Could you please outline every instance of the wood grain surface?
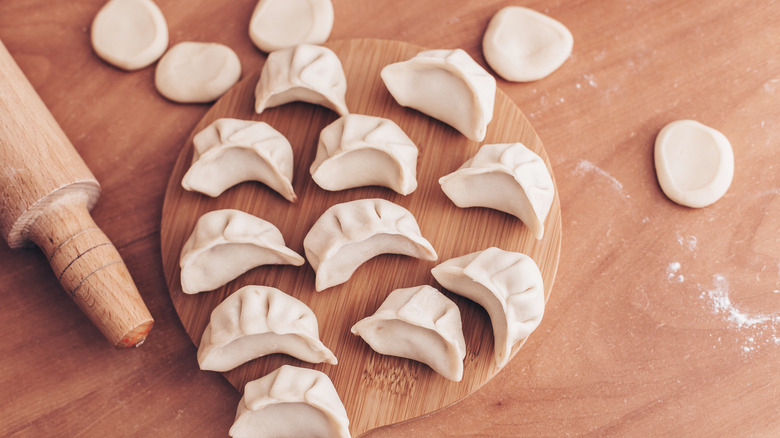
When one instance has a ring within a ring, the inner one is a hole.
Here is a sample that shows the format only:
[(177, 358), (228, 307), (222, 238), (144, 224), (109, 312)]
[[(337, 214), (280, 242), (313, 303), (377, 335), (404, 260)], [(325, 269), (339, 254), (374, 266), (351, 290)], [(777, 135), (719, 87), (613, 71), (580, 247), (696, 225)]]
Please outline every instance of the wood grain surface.
[[(549, 297), (558, 263), (561, 243), (560, 202), (556, 195), (546, 221), (544, 238), (537, 241), (527, 227), (514, 216), (483, 208), (459, 209), (442, 192), (437, 179), (453, 171), (476, 152), (480, 145), (444, 124), (420, 113), (397, 105), (378, 75), (384, 66), (410, 58), (424, 49), (412, 44), (388, 40), (358, 39), (328, 42), (341, 61), (347, 77), (347, 105), (351, 112), (394, 120), (420, 149), (417, 170), (418, 189), (405, 197), (383, 187), (370, 187), (331, 192), (319, 188), (310, 177), (309, 168), (315, 157), (320, 131), (338, 115), (322, 107), (300, 102), (254, 113), (254, 92), (260, 71), (250, 74), (213, 105), (184, 144), (172, 172), (165, 197), (161, 226), (163, 266), (174, 306), (188, 334), (198, 346), (212, 310), (228, 296), (246, 284), (273, 286), (299, 299), (311, 307), (319, 322), (321, 340), (337, 355), (339, 365), (321, 364), (314, 366), (282, 354), (257, 359), (224, 374), (240, 392), (248, 381), (257, 379), (285, 364), (316, 368), (330, 376), (346, 408), (353, 436), (378, 427), (418, 417), (456, 402), (483, 385), (500, 371), (495, 364), (491, 324), (483, 309), (471, 301), (444, 291), (460, 308), (467, 348), (462, 382), (451, 382), (419, 362), (374, 353), (367, 344), (350, 332), (352, 325), (375, 312), (393, 289), (428, 284), (443, 290), (433, 279), (430, 269), (445, 260), (494, 246), (525, 253), (537, 261), (545, 281), (545, 297)], [(338, 203), (367, 198), (385, 198), (409, 210), (439, 255), (439, 261), (424, 261), (400, 255), (382, 255), (363, 264), (347, 283), (316, 293), (312, 266), (265, 266), (252, 270), (213, 292), (190, 295), (182, 292), (179, 263), (181, 250), (201, 215), (213, 210), (233, 208), (259, 216), (280, 228), (288, 246), (303, 255), (303, 238), (326, 209)], [(214, 198), (182, 189), (181, 180), (192, 162), (192, 136), (221, 117), (264, 121), (284, 134), (293, 147), (295, 204), (263, 185), (253, 182), (241, 184)], [(520, 110), (504, 93), (499, 91), (485, 143), (522, 142), (549, 162), (540, 140)]]
[[(369, 38), (393, 39), (432, 48), (463, 48), (484, 66), (480, 40), (491, 16), (505, 4), (523, 4), (563, 22), (574, 34), (574, 52), (559, 70), (543, 80), (522, 85), (499, 80), (499, 86), (526, 115), (545, 146), (558, 183), (564, 234), (559, 268), (544, 320), (515, 358), (491, 381), (455, 405), (415, 420), (374, 431), (368, 436), (620, 436), (773, 437), (780, 431), (780, 292), (780, 173), (778, 167), (780, 68), (780, 2), (771, 0), (685, 2), (632, 0), (584, 1), (334, 0), (336, 22), (330, 39)], [(232, 421), (240, 395), (220, 374), (198, 371), (193, 343), (180, 323), (167, 290), (160, 250), (160, 226), (166, 185), (183, 144), (210, 106), (167, 103), (153, 88), (153, 67), (128, 74), (105, 64), (90, 49), (88, 28), (103, 0), (0, 0), (0, 37), (102, 185), (103, 193), (92, 215), (121, 253), (157, 323), (142, 348), (116, 352), (62, 291), (41, 253), (0, 247), (0, 328), (0, 436), (224, 437)], [(735, 155), (735, 179), (724, 199), (699, 211), (675, 205), (660, 192), (654, 173), (652, 155), (654, 137), (667, 122), (690, 117), (722, 131), (732, 142)], [(255, 0), (158, 0), (170, 28), (171, 44), (188, 40), (221, 42), (237, 51), (246, 75), (257, 70), (266, 56), (253, 47), (246, 32)]]

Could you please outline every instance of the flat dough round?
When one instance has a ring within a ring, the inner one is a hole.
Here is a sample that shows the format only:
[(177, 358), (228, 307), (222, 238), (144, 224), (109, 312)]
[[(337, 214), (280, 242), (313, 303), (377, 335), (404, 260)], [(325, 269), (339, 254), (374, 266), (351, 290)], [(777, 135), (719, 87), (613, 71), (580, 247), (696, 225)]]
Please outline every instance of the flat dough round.
[(155, 85), (160, 94), (173, 101), (183, 103), (201, 103), (214, 101), (222, 95), (238, 81), (241, 75), (241, 64), (239, 58), (232, 49), (224, 45), (216, 43), (182, 42), (172, 47), (162, 58), (157, 66), (155, 74)]
[(331, 0), (260, 0), (255, 8), (250, 21), (249, 34), (252, 41), (261, 50), (267, 52), (288, 48), (301, 44), (321, 44), (325, 42), (331, 33), (334, 21), (334, 12)]
[(509, 81), (520, 82), (534, 81), (545, 77), (561, 66), (571, 53), (573, 45), (573, 36), (563, 24), (545, 15), (528, 8), (517, 6), (507, 6), (493, 16), (483, 37), (483, 51), (486, 61), (500, 76)]
[(721, 132), (693, 120), (680, 120), (668, 124), (659, 133), (656, 139), (654, 155), (657, 177), (662, 190), (672, 201), (684, 206), (699, 208), (713, 204), (725, 194), (732, 182), (734, 170), (734, 157), (730, 142)]
[(159, 59), (165, 51), (168, 45), (168, 28), (163, 14), (154, 2), (150, 0), (110, 0), (100, 10), (94, 18), (91, 29), (91, 43), (97, 55), (110, 64), (128, 71), (144, 68)]

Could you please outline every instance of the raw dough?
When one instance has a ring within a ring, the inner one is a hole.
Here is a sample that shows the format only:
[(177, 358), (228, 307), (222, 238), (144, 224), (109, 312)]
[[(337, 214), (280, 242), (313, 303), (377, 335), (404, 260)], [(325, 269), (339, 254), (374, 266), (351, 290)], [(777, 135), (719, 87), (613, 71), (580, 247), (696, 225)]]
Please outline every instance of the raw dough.
[(153, 63), (165, 52), (168, 44), (168, 28), (163, 14), (154, 2), (150, 0), (110, 0), (97, 12), (91, 27), (91, 43), (97, 55), (110, 64), (129, 71), (143, 68)]
[(222, 95), (238, 81), (241, 75), (241, 64), (238, 57), (233, 50), (224, 45), (216, 43), (182, 42), (172, 47), (162, 58), (156, 67), (155, 78), (155, 84), (158, 91), (165, 97), (173, 101), (183, 103), (202, 103), (214, 101)]
[(693, 120), (679, 120), (666, 125), (659, 133), (656, 139), (654, 155), (656, 172), (661, 189), (673, 201), (684, 206), (698, 208), (710, 205), (718, 200), (726, 193), (733, 179), (734, 167), (734, 157), (730, 142), (721, 132)]
[(243, 395), (238, 406), (235, 421), (228, 433), (232, 438), (294, 437), (320, 437), (349, 438), (349, 422), (346, 411), (332, 382), (325, 373), (315, 370), (284, 365), (269, 374), (246, 384)]
[(215, 198), (229, 188), (244, 181), (257, 181), (265, 184), (291, 202), (295, 202), (297, 198), (292, 185), (293, 171), (293, 152), (289, 141), (280, 133), (265, 122), (227, 118), (221, 118), (216, 120), (193, 137), (193, 160), (190, 168), (182, 179), (182, 187), (187, 190), (200, 192)]
[(350, 114), (336, 120), (321, 131), (316, 157), (310, 168), (312, 178), (324, 190), (336, 191), (356, 187), (376, 185), (387, 187), (403, 195), (413, 192), (417, 187), (416, 171), (418, 154), (418, 148), (396, 123), (388, 119), (368, 115)]
[(481, 141), (485, 138), (487, 127), (493, 116), (497, 80), (461, 49), (453, 50), (431, 50), (421, 52), (409, 60), (388, 65), (381, 70), (381, 77), (392, 96), (402, 106), (410, 107), (448, 124), (459, 131), (470, 140)]
[(257, 4), (250, 20), (249, 31), (250, 38), (259, 49), (266, 52), (289, 48), (303, 43), (316, 44), (323, 44), (330, 35), (334, 21), (334, 12), (331, 0), (260, 0)]
[(483, 51), (486, 61), (500, 76), (509, 81), (524, 82), (538, 80), (550, 74), (562, 65), (571, 54), (573, 43), (572, 34), (563, 24), (545, 15), (530, 9), (518, 6), (510, 6), (502, 9), (492, 18), (483, 38)]
[(317, 319), (313, 312), (306, 304), (278, 289), (270, 287), (250, 285), (242, 288), (228, 296), (212, 311), (209, 322), (202, 336), (197, 355), (200, 369), (225, 372), (253, 359), (275, 353), (283, 353), (307, 362), (337, 364), (336, 356), (320, 341)]
[(433, 287), (426, 285), (414, 287), (397, 289), (391, 292), (376, 313), (357, 322), (351, 329), (352, 333), (361, 336), (377, 353), (411, 359), (427, 364), (435, 371), (449, 380), (460, 381), (463, 375), (463, 367), (466, 351), (460, 312), (456, 304)]

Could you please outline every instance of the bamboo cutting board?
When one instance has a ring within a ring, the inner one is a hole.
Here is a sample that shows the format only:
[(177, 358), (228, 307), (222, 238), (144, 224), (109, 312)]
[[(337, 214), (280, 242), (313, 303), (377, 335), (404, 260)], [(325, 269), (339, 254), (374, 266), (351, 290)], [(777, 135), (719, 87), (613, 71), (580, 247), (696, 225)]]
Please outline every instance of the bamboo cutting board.
[[(339, 365), (309, 364), (281, 354), (259, 358), (223, 374), (240, 392), (245, 384), (287, 364), (318, 369), (329, 375), (346, 407), (353, 436), (378, 427), (410, 419), (452, 404), (479, 388), (499, 372), (494, 363), (492, 330), (486, 312), (475, 303), (443, 290), (460, 308), (467, 351), (462, 382), (450, 382), (424, 365), (410, 360), (379, 355), (349, 331), (355, 322), (373, 313), (393, 289), (428, 283), (441, 290), (429, 270), (441, 261), (492, 246), (528, 254), (538, 263), (545, 281), (545, 298), (549, 297), (558, 264), (561, 242), (560, 205), (557, 192), (545, 225), (545, 237), (537, 242), (518, 218), (483, 208), (459, 209), (441, 191), (437, 178), (455, 170), (480, 147), (448, 126), (418, 112), (398, 106), (380, 80), (379, 71), (387, 64), (410, 58), (423, 49), (407, 43), (378, 40), (348, 40), (326, 43), (341, 58), (348, 81), (347, 102), (350, 112), (380, 116), (394, 120), (419, 147), (417, 191), (405, 197), (381, 187), (358, 188), (339, 192), (325, 192), (312, 181), (308, 170), (314, 158), (320, 130), (338, 117), (326, 108), (303, 103), (294, 103), (267, 110), (259, 115), (254, 113), (254, 89), (260, 72), (249, 75), (221, 98), (196, 126), (181, 151), (170, 177), (163, 206), (161, 236), (163, 264), (172, 301), (187, 332), (197, 346), (214, 307), (230, 294), (248, 283), (276, 287), (310, 305), (319, 321), (321, 339), (337, 356)], [(319, 293), (314, 292), (314, 270), (309, 266), (265, 266), (254, 269), (215, 291), (188, 296), (181, 291), (178, 263), (181, 249), (202, 214), (216, 209), (237, 208), (269, 221), (280, 229), (288, 246), (302, 255), (305, 234), (324, 211), (336, 203), (377, 196), (399, 204), (413, 213), (423, 233), (441, 257), (436, 263), (395, 255), (382, 255), (363, 264), (348, 282)], [(265, 121), (286, 136), (292, 145), (296, 162), (293, 185), (299, 201), (291, 203), (260, 183), (250, 182), (237, 185), (216, 198), (185, 191), (180, 183), (192, 160), (192, 136), (221, 116)], [(521, 142), (542, 156), (553, 173), (541, 141), (519, 109), (503, 92), (497, 91), (494, 120), (490, 123), (484, 143)]]

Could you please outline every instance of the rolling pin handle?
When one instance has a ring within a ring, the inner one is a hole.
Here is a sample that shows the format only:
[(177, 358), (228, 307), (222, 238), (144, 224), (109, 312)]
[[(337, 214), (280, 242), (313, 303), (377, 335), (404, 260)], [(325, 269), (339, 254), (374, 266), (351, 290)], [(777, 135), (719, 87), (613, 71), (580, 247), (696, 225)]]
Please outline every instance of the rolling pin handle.
[(140, 345), (144, 341), (154, 322), (141, 298), (123, 261), (115, 247), (93, 220), (87, 207), (88, 199), (83, 193), (75, 192), (58, 200), (47, 207), (47, 214), (41, 214), (28, 228), (28, 237), (38, 245), (47, 257), (55, 274), (63, 287), (82, 310), (117, 349)]

